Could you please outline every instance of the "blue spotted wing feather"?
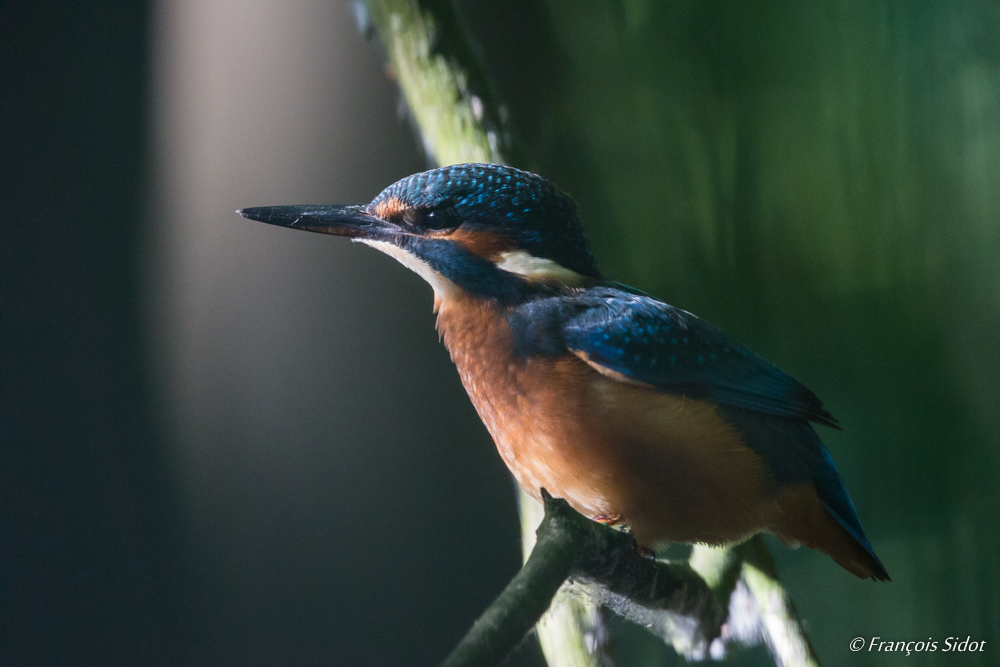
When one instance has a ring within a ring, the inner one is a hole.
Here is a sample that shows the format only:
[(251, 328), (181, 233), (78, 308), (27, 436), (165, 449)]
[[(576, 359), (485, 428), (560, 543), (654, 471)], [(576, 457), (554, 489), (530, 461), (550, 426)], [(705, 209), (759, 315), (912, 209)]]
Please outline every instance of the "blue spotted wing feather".
[(717, 328), (688, 313), (645, 295), (615, 285), (584, 289), (574, 295), (540, 299), (521, 306), (507, 317), (518, 349), (525, 356), (557, 357), (569, 350), (610, 371), (668, 392), (682, 393), (719, 404), (720, 413), (744, 435), (748, 446), (763, 457), (779, 486), (811, 480), (822, 504), (868, 554), (867, 561), (876, 580), (889, 578), (868, 541), (846, 489), (825, 447), (808, 422), (820, 423), (836, 427), (836, 422), (810, 390)]
[(567, 349), (586, 355), (589, 361), (632, 379), (669, 391), (682, 392), (717, 403), (778, 416), (797, 418), (836, 427), (836, 421), (810, 390), (717, 328), (684, 311), (642, 294), (609, 287), (588, 290), (575, 300), (579, 310), (563, 322), (562, 336)]

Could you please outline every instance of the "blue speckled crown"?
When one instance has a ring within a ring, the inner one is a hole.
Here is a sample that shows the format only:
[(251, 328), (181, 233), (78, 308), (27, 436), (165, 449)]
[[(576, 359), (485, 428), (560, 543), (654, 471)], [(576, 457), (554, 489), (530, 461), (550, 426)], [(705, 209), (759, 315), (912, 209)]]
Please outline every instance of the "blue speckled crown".
[(491, 164), (460, 164), (411, 175), (389, 186), (371, 202), (372, 207), (394, 198), (416, 209), (432, 210), (449, 209), (455, 212), (456, 222), (513, 238), (519, 247), (538, 257), (548, 258), (575, 272), (595, 278), (601, 277), (591, 252), (589, 242), (582, 228), (575, 203), (551, 183), (538, 175), (510, 167)]

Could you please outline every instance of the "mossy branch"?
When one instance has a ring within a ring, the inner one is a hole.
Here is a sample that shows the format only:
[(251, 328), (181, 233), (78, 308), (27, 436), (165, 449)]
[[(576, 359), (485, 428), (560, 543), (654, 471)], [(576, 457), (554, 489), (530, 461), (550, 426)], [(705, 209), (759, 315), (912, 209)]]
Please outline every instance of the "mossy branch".
[(495, 665), (509, 653), (542, 616), (556, 592), (568, 577), (599, 586), (609, 593), (621, 596), (648, 609), (672, 612), (694, 620), (701, 634), (710, 642), (719, 635), (728, 610), (719, 604), (712, 590), (686, 563), (666, 563), (638, 554), (635, 542), (629, 535), (587, 519), (572, 509), (565, 500), (553, 498), (543, 489), (545, 516), (537, 532), (537, 542), (525, 565), (500, 595), (480, 617), (443, 664), (447, 667)]
[(449, 0), (368, 0), (370, 17), (386, 49), (392, 70), (418, 127), (426, 154), (439, 165), (476, 162), (518, 165), (523, 164), (503, 121), (505, 113), (499, 105), (459, 22), (455, 9)]

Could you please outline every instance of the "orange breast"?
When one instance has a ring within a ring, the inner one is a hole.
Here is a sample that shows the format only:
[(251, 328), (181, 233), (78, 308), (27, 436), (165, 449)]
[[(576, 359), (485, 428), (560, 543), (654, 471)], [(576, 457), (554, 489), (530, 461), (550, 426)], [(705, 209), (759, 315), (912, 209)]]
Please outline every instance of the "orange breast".
[(718, 544), (735, 542), (766, 528), (778, 511), (774, 487), (762, 459), (744, 445), (738, 433), (719, 417), (713, 405), (604, 376), (573, 355), (553, 359), (523, 358), (514, 352), (513, 337), (498, 309), (471, 299), (459, 298), (439, 304), (438, 328), (476, 408), (495, 441), (501, 456), (521, 486), (537, 499), (542, 486), (589, 517), (605, 516), (629, 522), (638, 541), (646, 546), (664, 540)]

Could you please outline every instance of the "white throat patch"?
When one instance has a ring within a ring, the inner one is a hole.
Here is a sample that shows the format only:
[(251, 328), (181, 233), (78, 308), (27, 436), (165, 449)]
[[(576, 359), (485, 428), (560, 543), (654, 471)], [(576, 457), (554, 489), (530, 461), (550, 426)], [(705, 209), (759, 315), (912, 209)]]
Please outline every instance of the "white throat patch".
[(570, 287), (577, 286), (583, 283), (587, 278), (562, 266), (553, 260), (536, 257), (523, 250), (502, 252), (496, 268), (519, 275), (529, 282), (553, 282)]
[(436, 295), (441, 299), (446, 300), (457, 295), (459, 291), (458, 286), (423, 260), (392, 243), (376, 240), (360, 239), (360, 242), (370, 246), (394, 258), (406, 267), (416, 273), (431, 285)]

